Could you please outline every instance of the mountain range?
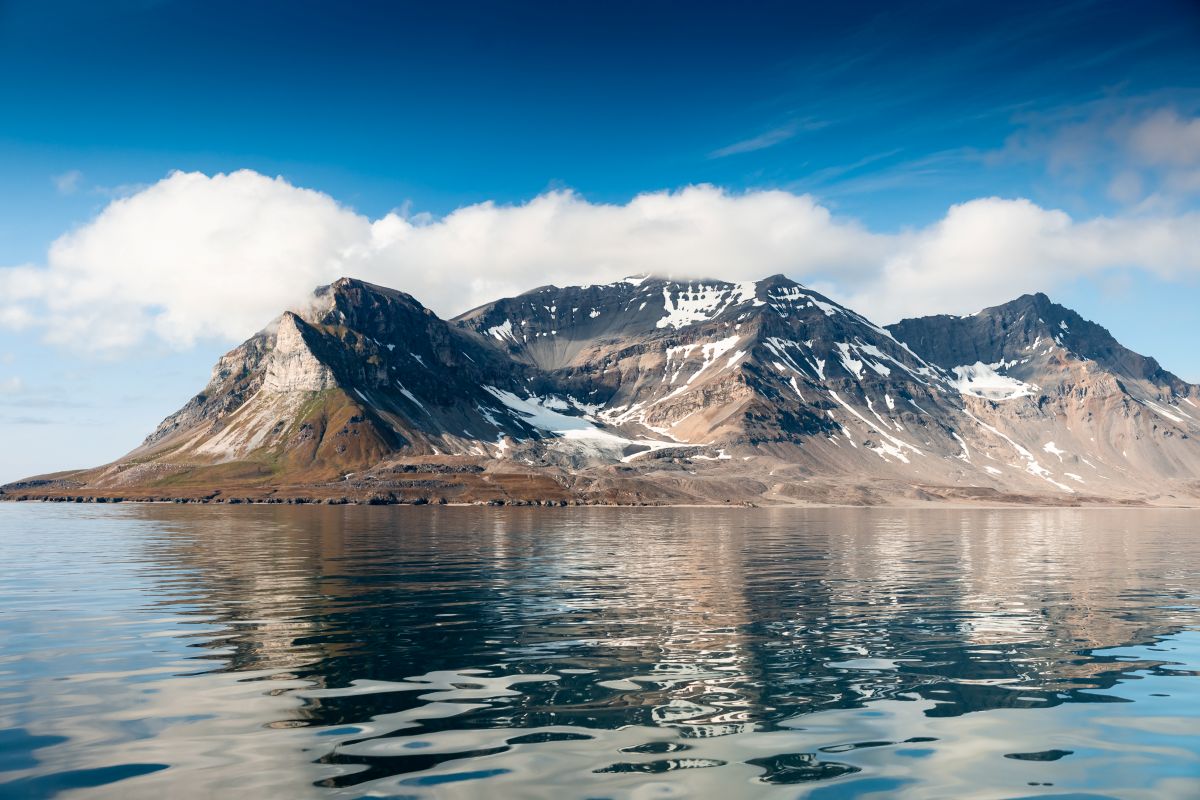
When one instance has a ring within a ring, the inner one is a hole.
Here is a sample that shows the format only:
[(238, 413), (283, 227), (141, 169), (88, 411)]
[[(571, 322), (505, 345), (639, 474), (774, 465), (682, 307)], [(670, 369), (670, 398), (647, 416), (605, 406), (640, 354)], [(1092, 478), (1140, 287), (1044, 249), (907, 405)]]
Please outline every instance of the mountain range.
[(1200, 389), (1118, 343), (1107, 330), (1038, 293), (968, 316), (929, 316), (883, 326), (782, 275), (751, 282), (634, 277), (603, 285), (540, 288), (443, 320), (402, 292), (346, 277), (316, 290), (305, 308), (288, 311), (218, 361), (206, 386), (127, 455), (105, 466), (26, 479), (0, 488), (5, 499), (323, 502), (710, 504), (904, 504), (930, 502), (1046, 504), (1198, 504), (1200, 498)]

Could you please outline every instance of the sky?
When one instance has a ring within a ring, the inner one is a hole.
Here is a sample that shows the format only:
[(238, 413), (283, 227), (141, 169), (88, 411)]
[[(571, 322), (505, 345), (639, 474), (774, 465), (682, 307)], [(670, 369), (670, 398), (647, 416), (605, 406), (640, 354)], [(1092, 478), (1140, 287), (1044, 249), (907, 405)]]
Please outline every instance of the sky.
[(126, 452), (205, 384), (215, 359), (320, 285), (346, 273), (407, 291), (444, 316), (543, 284), (590, 283), (642, 272), (744, 280), (784, 272), (883, 322), (929, 313), (967, 313), (1038, 290), (1109, 328), (1119, 340), (1194, 383), (1200, 380), (1200, 11), (1195, 0), (1038, 3), (569, 2), (375, 3), (0, 0), (0, 480), (106, 462)]

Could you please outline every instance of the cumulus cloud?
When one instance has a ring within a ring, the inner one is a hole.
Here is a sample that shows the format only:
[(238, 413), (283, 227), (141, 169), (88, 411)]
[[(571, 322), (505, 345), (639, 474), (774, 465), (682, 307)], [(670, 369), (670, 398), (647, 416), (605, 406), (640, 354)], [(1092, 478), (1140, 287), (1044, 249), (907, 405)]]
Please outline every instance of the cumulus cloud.
[(897, 237), (893, 253), (884, 261), (877, 279), (857, 286), (847, 286), (849, 302), (885, 321), (931, 313), (967, 313), (1035, 291), (1053, 292), (1055, 287), (1076, 279), (1124, 269), (1143, 269), (1170, 281), (1200, 274), (1200, 214), (1192, 213), (1169, 217), (1098, 217), (1078, 222), (1062, 211), (1044, 209), (1025, 199), (984, 198), (951, 207), (943, 219), (924, 229)]
[[(57, 239), (50, 247), (45, 267), (28, 266), (6, 270), (0, 278), (0, 297), (17, 301), (35, 298), (50, 341), (86, 349), (103, 350), (131, 346), (151, 334), (180, 347), (207, 336), (234, 340), (260, 327), (274, 313), (296, 302), (298, 295), (344, 270), (356, 250), (370, 245), (371, 223), (326, 195), (250, 172), (210, 176), (197, 173), (176, 173), (142, 191), (110, 203), (93, 221)], [(10, 308), (29, 309), (29, 303), (10, 303)]]
[(366, 273), (405, 287), (440, 311), (462, 311), (464, 301), (475, 304), (547, 283), (597, 283), (643, 272), (669, 275), (750, 278), (778, 272), (802, 273), (823, 268), (863, 274), (885, 254), (885, 241), (852, 220), (839, 220), (809, 196), (769, 190), (735, 195), (710, 186), (693, 186), (680, 191), (642, 194), (623, 205), (593, 204), (571, 192), (551, 192), (518, 206), (497, 206), (489, 202), (462, 208), (440, 220), (419, 224), (392, 214), (374, 223), (370, 258), (363, 263)]
[(97, 350), (130, 346), (150, 334), (182, 347), (204, 336), (235, 340), (258, 328), (280, 310), (300, 304), (312, 287), (348, 274), (409, 291), (440, 314), (456, 313), (482, 302), (549, 282), (597, 282), (643, 271), (696, 275), (747, 275), (830, 266), (859, 271), (883, 256), (882, 243), (854, 221), (839, 221), (810, 197), (772, 191), (733, 195), (709, 186), (640, 195), (625, 205), (592, 204), (570, 192), (550, 192), (517, 207), (483, 203), (461, 208), (440, 219), (391, 213), (373, 221), (341, 205), (328, 196), (247, 170), (228, 174), (175, 173), (133, 196), (114, 201), (90, 223), (61, 237), (50, 247), (46, 265), (0, 269), (0, 320), (19, 325), (35, 307), (51, 341)]
[(317, 192), (247, 170), (228, 174), (175, 173), (129, 197), (115, 200), (90, 222), (54, 241), (43, 264), (0, 269), (0, 327), (42, 326), (48, 340), (85, 351), (121, 351), (153, 337), (183, 348), (200, 339), (241, 340), (286, 308), (301, 306), (312, 288), (347, 274), (409, 292), (443, 316), (547, 283), (598, 283), (641, 272), (749, 280), (781, 272), (826, 290), (883, 322), (914, 314), (969, 311), (1032, 290), (1050, 291), (1062, 282), (1116, 268), (1145, 268), (1169, 278), (1200, 272), (1200, 219), (1195, 215), (1078, 220), (1023, 200), (980, 199), (951, 208), (943, 219), (925, 228), (890, 234), (874, 232), (856, 220), (836, 216), (811, 196), (779, 191), (728, 192), (709, 185), (642, 194), (623, 204), (595, 204), (569, 191), (548, 192), (520, 205), (474, 204), (440, 218), (397, 212), (372, 220)]

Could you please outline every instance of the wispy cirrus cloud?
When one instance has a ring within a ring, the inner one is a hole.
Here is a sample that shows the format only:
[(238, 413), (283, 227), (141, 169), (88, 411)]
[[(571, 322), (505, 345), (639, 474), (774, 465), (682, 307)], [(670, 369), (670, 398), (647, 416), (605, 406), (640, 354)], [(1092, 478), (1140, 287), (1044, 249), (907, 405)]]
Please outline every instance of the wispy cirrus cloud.
[(752, 137), (715, 150), (708, 154), (710, 159), (717, 159), (767, 149), (791, 140), (803, 132), (815, 130), (825, 127), (827, 123), (817, 120), (810, 119), (794, 121), (771, 129)]
[(149, 184), (139, 183), (118, 184), (113, 186), (89, 183), (83, 172), (77, 169), (73, 169), (66, 172), (51, 176), (51, 181), (60, 195), (68, 196), (84, 193), (110, 199), (126, 197), (148, 188)]
[(16, 426), (37, 425), (51, 425), (55, 422), (49, 418), (24, 415), (16, 416), (0, 416), (0, 425), (12, 425)]

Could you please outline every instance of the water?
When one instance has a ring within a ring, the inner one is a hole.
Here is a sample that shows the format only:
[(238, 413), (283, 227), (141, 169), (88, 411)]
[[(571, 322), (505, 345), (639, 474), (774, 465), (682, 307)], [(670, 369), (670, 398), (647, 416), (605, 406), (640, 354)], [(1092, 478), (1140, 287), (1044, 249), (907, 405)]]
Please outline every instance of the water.
[(328, 508), (0, 504), (0, 797), (435, 797), (439, 798), (898, 797), (1200, 798), (1200, 513), (1187, 511)]

